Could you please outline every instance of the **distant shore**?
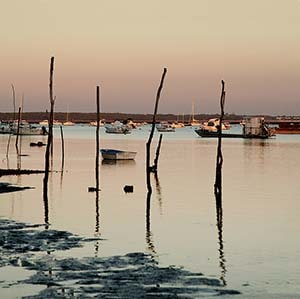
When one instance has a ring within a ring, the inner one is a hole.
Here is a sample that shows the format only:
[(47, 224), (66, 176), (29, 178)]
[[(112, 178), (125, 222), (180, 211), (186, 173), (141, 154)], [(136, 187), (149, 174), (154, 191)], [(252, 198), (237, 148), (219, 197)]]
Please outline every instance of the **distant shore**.
[[(99, 117), (107, 122), (112, 122), (116, 120), (122, 121), (130, 119), (135, 122), (146, 122), (150, 123), (152, 120), (152, 114), (144, 114), (122, 113), (101, 113)], [(91, 113), (69, 112), (68, 115), (68, 120), (69, 120), (75, 123), (89, 123), (96, 120), (96, 113)], [(156, 118), (157, 121), (164, 121), (175, 122), (175, 121), (187, 123), (191, 121), (191, 115), (160, 114), (158, 114)], [(23, 112), (22, 117), (25, 120), (31, 123), (37, 123), (44, 120), (48, 119), (48, 112)], [(225, 120), (231, 123), (237, 123), (245, 117), (249, 115), (225, 114)], [(291, 118), (296, 121), (300, 121), (300, 117), (282, 117), (266, 115), (263, 115), (267, 121), (272, 122), (277, 122), (281, 119), (286, 119), (290, 120)], [(220, 116), (217, 114), (198, 114), (193, 117), (200, 121), (206, 121), (212, 118), (217, 118)], [(7, 121), (12, 120), (18, 118), (11, 112), (6, 113), (2, 112), (0, 114), (0, 121)], [(63, 122), (67, 120), (67, 112), (55, 112), (55, 120)]]

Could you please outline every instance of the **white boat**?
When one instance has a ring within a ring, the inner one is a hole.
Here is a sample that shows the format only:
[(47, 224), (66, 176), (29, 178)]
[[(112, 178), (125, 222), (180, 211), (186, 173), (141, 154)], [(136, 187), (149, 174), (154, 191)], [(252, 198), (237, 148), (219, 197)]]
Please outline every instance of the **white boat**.
[(0, 134), (11, 134), (12, 132), (12, 124), (10, 123), (0, 122)]
[[(218, 118), (214, 118), (207, 121), (200, 125), (200, 129), (210, 132), (216, 132), (218, 131), (218, 127), (220, 123), (220, 120)], [(223, 122), (222, 125), (222, 130), (226, 130), (227, 129)]]
[(175, 132), (175, 127), (172, 126), (172, 125), (165, 121), (163, 121), (158, 124), (156, 126), (157, 131), (162, 132)]
[(197, 126), (201, 125), (200, 121), (194, 118), (195, 112), (195, 104), (193, 100), (192, 105), (192, 112), (191, 119), (188, 125), (193, 126)]
[[(39, 124), (44, 126), (48, 126), (48, 120), (44, 120), (40, 122), (39, 123)], [(62, 125), (62, 122), (60, 122), (56, 120), (53, 121), (53, 126), (58, 126)]]
[(127, 151), (112, 149), (101, 149), (100, 151), (102, 155), (102, 158), (106, 160), (134, 160), (137, 153), (138, 152)]
[(184, 123), (176, 121), (177, 122), (173, 122), (171, 125), (172, 127), (176, 129), (177, 128), (183, 128), (185, 126)]
[[(97, 126), (97, 121), (92, 121), (88, 124), (91, 126)], [(104, 126), (104, 123), (101, 119), (99, 125), (100, 126)]]
[(74, 126), (75, 124), (76, 123), (69, 121), (63, 122), (63, 125), (66, 126)]
[(106, 133), (117, 134), (130, 134), (131, 132), (131, 128), (129, 126), (125, 125), (119, 121), (116, 121), (113, 123), (105, 125)]

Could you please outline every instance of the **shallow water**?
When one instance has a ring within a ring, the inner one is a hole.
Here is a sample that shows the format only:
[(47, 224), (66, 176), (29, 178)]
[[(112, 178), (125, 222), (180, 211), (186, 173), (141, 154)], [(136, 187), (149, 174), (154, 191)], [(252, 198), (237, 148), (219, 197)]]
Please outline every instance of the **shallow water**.
[[(300, 257), (300, 220), (298, 216), (300, 191), (299, 183), (300, 173), (300, 135), (278, 135), (274, 139), (262, 140), (223, 139), (223, 200), (222, 227), (218, 229), (213, 184), (214, 184), (217, 140), (198, 137), (191, 127), (177, 129), (175, 133), (164, 133), (159, 164), (158, 183), (152, 178), (153, 193), (151, 199), (150, 223), (146, 230), (145, 144), (151, 127), (147, 126), (133, 131), (131, 135), (119, 135), (105, 134), (101, 128), (101, 148), (117, 148), (138, 152), (135, 161), (110, 164), (102, 162), (100, 166), (100, 191), (99, 205), (96, 204), (95, 193), (88, 193), (88, 186), (95, 186), (95, 128), (77, 125), (64, 128), (65, 146), (65, 171), (61, 173), (61, 148), (59, 130), (55, 129), (55, 137), (53, 169), (59, 171), (51, 173), (49, 181), (49, 220), (52, 229), (66, 230), (85, 237), (100, 236), (103, 240), (90, 243), (81, 248), (57, 252), (59, 256), (85, 257), (93, 256), (106, 257), (134, 252), (152, 253), (161, 266), (177, 265), (192, 271), (204, 273), (207, 277), (220, 278), (229, 288), (239, 290), (243, 294), (235, 297), (300, 297), (300, 272), (297, 261)], [(42, 192), (43, 175), (3, 176), (0, 181), (35, 187), (33, 189), (7, 194), (0, 194), (0, 217), (30, 223), (44, 223), (45, 215)], [(8, 136), (0, 135), (1, 168), (16, 167), (19, 162), (22, 168), (44, 169), (44, 148), (29, 147), (31, 141), (46, 141), (46, 137), (32, 136), (22, 137), (22, 154), (21, 161), (17, 162), (13, 137), (10, 149), (9, 160), (5, 158)], [(123, 190), (124, 185), (134, 185), (134, 192), (125, 194)], [(156, 132), (153, 144), (153, 154), (159, 136)], [(6, 294), (7, 289), (0, 289), (0, 294)], [(9, 289), (14, 295), (14, 286)]]

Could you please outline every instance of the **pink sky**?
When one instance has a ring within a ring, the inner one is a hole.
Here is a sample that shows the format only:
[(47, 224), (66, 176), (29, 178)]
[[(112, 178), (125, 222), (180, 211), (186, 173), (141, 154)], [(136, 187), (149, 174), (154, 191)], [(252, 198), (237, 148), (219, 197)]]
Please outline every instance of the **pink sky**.
[(101, 85), (101, 110), (107, 112), (152, 113), (156, 91), (164, 66), (168, 69), (159, 109), (159, 113), (190, 114), (194, 100), (196, 113), (214, 113), (219, 111), (220, 80), (225, 79), (227, 93), (225, 110), (229, 113), (254, 114), (285, 114), (300, 115), (300, 2), (296, 0), (181, 0), (128, 0), (124, 1), (108, 0), (2, 0), (0, 14), (1, 60), (0, 95), (0, 111), (12, 111), (12, 100), (11, 83), (16, 87), (18, 104), (24, 93), (24, 111), (44, 111), (49, 108), (48, 86), (50, 57), (55, 56), (55, 79), (56, 111), (95, 111), (95, 85)]

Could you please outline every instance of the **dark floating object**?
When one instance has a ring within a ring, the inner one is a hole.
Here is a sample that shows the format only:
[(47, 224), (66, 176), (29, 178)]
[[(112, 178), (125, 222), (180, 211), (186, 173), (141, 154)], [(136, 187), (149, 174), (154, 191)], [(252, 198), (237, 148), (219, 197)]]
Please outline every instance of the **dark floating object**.
[(8, 193), (13, 192), (20, 191), (28, 189), (32, 189), (32, 187), (19, 186), (10, 184), (11, 183), (1, 182), (0, 183), (0, 193)]
[(33, 146), (31, 147), (36, 146), (40, 147), (43, 146), (47, 145), (40, 141), (36, 142), (38, 143), (32, 142), (31, 141), (30, 146)]
[(94, 192), (99, 191), (101, 190), (95, 187), (88, 187), (88, 192)]
[(125, 185), (123, 189), (125, 193), (133, 193), (133, 189), (134, 189), (132, 185)]

